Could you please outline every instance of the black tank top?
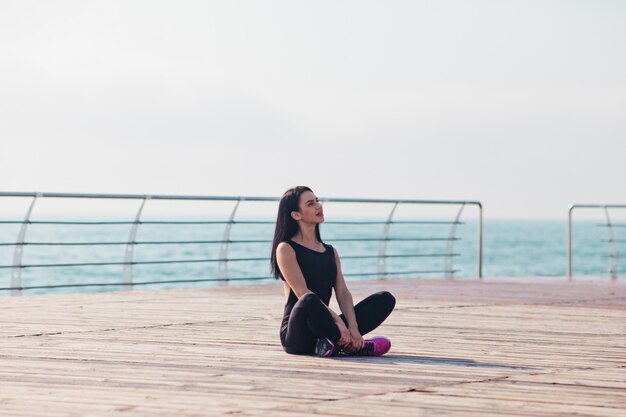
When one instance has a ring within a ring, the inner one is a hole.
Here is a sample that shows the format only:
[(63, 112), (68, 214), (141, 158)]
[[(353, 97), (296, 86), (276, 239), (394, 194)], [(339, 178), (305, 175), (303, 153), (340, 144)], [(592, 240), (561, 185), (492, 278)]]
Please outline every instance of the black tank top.
[[(337, 270), (333, 247), (324, 243), (325, 252), (318, 252), (290, 240), (286, 241), (294, 250), (296, 254), (296, 258), (305, 280), (308, 289), (320, 297), (321, 300), (327, 305), (329, 304), (336, 278)], [(289, 318), (292, 310), (298, 299), (293, 290), (290, 290), (288, 298), (284, 308), (284, 313), (280, 331), (281, 341), (286, 331)]]

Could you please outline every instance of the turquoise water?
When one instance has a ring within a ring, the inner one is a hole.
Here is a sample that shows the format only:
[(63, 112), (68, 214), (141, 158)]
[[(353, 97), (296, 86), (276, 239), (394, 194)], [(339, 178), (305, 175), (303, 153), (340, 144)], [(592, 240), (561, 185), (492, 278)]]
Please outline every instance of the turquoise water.
[[(565, 221), (503, 220), (486, 220), (484, 226), (483, 276), (491, 277), (563, 276), (567, 274), (567, 230)], [(386, 271), (400, 277), (446, 277), (445, 269), (455, 269), (454, 277), (475, 277), (477, 273), (477, 226), (474, 220), (457, 226), (455, 244), (451, 249), (446, 241), (388, 241), (386, 249), (387, 255), (441, 255), (447, 252), (455, 253), (451, 264), (442, 256), (386, 258)], [(378, 269), (378, 259), (351, 259), (350, 256), (377, 256), (379, 249), (379, 241), (344, 242), (337, 239), (356, 238), (379, 238), (383, 232), (384, 224), (354, 225), (325, 223), (322, 227), (322, 236), (326, 242), (334, 245), (342, 257), (343, 270), (348, 279), (374, 279)], [(608, 229), (598, 221), (580, 221), (574, 223), (574, 275), (610, 276), (611, 261)], [(27, 268), (22, 269), (22, 284), (26, 286), (103, 283), (122, 282), (122, 265), (98, 266)], [(22, 265), (61, 263), (100, 262), (123, 262), (126, 245), (94, 246), (28, 246), (24, 247)], [(33, 224), (28, 227), (26, 242), (126, 242), (131, 225), (110, 225), (102, 226)], [(206, 279), (218, 277), (218, 263), (210, 263), (188, 263), (132, 266), (134, 282)], [(222, 240), (225, 224), (184, 225), (162, 225), (142, 224), (138, 230), (136, 241), (191, 240)], [(220, 245), (204, 244), (137, 245), (134, 250), (134, 261), (209, 259), (219, 258)], [(388, 232), (390, 238), (447, 238), (451, 231), (451, 224), (422, 225), (393, 224)], [(229, 262), (228, 273), (231, 279), (269, 277), (268, 260)], [(230, 240), (271, 240), (273, 224), (234, 224)], [(269, 256), (270, 243), (233, 244), (229, 246), (229, 258), (264, 258)], [(37, 289), (26, 290), (26, 294), (119, 290), (121, 286)], [(15, 224), (0, 224), (0, 242), (11, 243), (16, 241), (20, 226)], [(212, 286), (215, 282), (151, 284), (139, 287), (149, 289)], [(626, 253), (626, 227), (616, 227), (614, 231), (618, 253)], [(0, 246), (0, 266), (12, 265), (15, 246)], [(0, 288), (11, 287), (11, 268), (1, 268), (0, 273)], [(0, 295), (10, 294), (8, 290), (1, 290)], [(237, 281), (242, 283), (259, 281)]]

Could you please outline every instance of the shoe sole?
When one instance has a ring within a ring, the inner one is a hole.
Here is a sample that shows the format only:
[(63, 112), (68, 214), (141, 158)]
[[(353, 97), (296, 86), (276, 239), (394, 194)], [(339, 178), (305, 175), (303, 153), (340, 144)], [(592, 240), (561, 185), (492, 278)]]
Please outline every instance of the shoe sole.
[(329, 340), (324, 338), (325, 339), (318, 339), (318, 340), (315, 347), (315, 355), (321, 357), (328, 357), (332, 356), (334, 349), (334, 344), (330, 341)]

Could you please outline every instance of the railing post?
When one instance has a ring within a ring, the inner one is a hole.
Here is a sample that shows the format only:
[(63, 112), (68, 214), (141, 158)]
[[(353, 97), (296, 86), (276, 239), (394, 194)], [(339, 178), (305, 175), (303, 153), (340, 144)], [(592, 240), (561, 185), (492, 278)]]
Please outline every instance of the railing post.
[(235, 205), (232, 211), (225, 229), (222, 241), (220, 248), (219, 262), (218, 267), (218, 279), (221, 281), (228, 281), (228, 251), (230, 238), (232, 227), (236, 213), (240, 204), (245, 198), (240, 198)]
[(454, 278), (453, 273), (453, 259), (454, 241), (459, 220), (465, 206), (465, 203), (462, 203), (460, 208), (458, 212), (450, 229), (450, 231), (446, 245), (446, 255), (444, 258), (444, 275), (446, 279), (450, 279)]
[(482, 203), (478, 202), (479, 211), (478, 242), (477, 266), (478, 270), (478, 279), (482, 281), (483, 275), (483, 232), (483, 208)]
[(146, 195), (143, 200), (136, 214), (134, 222), (132, 224), (127, 243), (125, 254), (123, 272), (123, 282), (125, 290), (132, 290), (133, 286), (133, 278), (132, 274), (133, 270), (132, 265), (133, 265), (134, 249), (136, 242), (136, 238), (137, 230), (140, 224), (140, 220), (145, 204), (152, 197)]
[(380, 279), (384, 279), (386, 276), (386, 264), (385, 260), (386, 250), (386, 243), (388, 238), (390, 227), (392, 223), (393, 216), (397, 207), (400, 202), (395, 202), (395, 203), (389, 215), (384, 227), (379, 246), (378, 263), (378, 270)]
[(32, 211), (38, 198), (42, 196), (42, 193), (37, 193), (33, 199), (28, 209), (21, 225), (14, 251), (13, 264), (11, 278), (11, 294), (14, 296), (22, 294), (22, 288), (21, 275), (23, 251), (25, 238)]
[(572, 259), (573, 255), (572, 253), (573, 241), (573, 232), (572, 221), (573, 209), (576, 207), (573, 204), (569, 206), (568, 213), (568, 279), (571, 281), (573, 278), (573, 263)]
[(604, 209), (607, 221), (607, 224), (609, 232), (609, 240), (611, 248), (611, 252), (610, 256), (611, 260), (611, 265), (610, 272), (612, 280), (616, 280), (618, 272), (618, 258), (617, 247), (614, 234), (613, 227), (607, 206), (605, 204)]

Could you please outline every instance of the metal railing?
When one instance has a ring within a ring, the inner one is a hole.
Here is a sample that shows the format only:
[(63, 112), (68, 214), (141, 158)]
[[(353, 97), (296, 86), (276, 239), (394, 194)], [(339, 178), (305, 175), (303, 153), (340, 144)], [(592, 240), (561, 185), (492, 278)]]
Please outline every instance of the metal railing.
[[(9, 287), (0, 287), (0, 291), (11, 291), (11, 295), (20, 295), (23, 290), (80, 287), (91, 287), (120, 286), (124, 289), (131, 289), (135, 286), (142, 285), (174, 283), (242, 281), (272, 279), (268, 276), (229, 277), (228, 264), (235, 262), (269, 261), (269, 256), (229, 258), (229, 247), (236, 244), (271, 243), (272, 235), (265, 239), (231, 239), (233, 225), (273, 225), (275, 221), (240, 221), (235, 219), (241, 202), (278, 202), (278, 197), (232, 197), (210, 196), (105, 194), (50, 193), (0, 192), (0, 198), (13, 197), (33, 198), (22, 220), (0, 220), (0, 224), (13, 224), (20, 225), (16, 242), (0, 242), (0, 246), (15, 246), (11, 265), (0, 265), (0, 270), (10, 270), (11, 281)], [(362, 260), (376, 258), (378, 266), (377, 271), (346, 272), (344, 276), (376, 276), (383, 278), (396, 275), (442, 273), (448, 278), (453, 278), (458, 271), (454, 269), (453, 258), (460, 255), (454, 252), (454, 245), (459, 239), (456, 234), (462, 212), (466, 205), (473, 205), (478, 207), (477, 248), (476, 262), (478, 279), (482, 279), (483, 237), (483, 208), (479, 201), (414, 200), (333, 198), (320, 198), (321, 202), (386, 204), (392, 207), (385, 221), (328, 221), (324, 224), (349, 225), (383, 225), (383, 233), (378, 237), (344, 237), (326, 240), (330, 242), (378, 242), (378, 255), (342, 255), (342, 259)], [(32, 220), (32, 213), (37, 201), (44, 198), (91, 199), (113, 199), (136, 200), (140, 202), (133, 221), (60, 221), (50, 220), (40, 221)], [(173, 221), (169, 220), (145, 221), (141, 218), (147, 203), (156, 200), (183, 201), (211, 201), (234, 202), (234, 206), (227, 221)], [(76, 283), (25, 286), (22, 281), (22, 270), (29, 268), (85, 267), (86, 266), (122, 266), (122, 282)], [(114, 241), (73, 242), (47, 241), (26, 241), (26, 234), (30, 225), (79, 225), (84, 226), (129, 225), (130, 229), (126, 240)], [(110, 246), (112, 245), (125, 246), (124, 259), (119, 261), (94, 262), (23, 263), (24, 248), (28, 246), (37, 247)], [(136, 240), (138, 230), (141, 225), (225, 225), (222, 239), (196, 240)], [(133, 266), (141, 265), (188, 264), (207, 263), (218, 264), (217, 276), (194, 279), (184, 279), (140, 281), (133, 280)], [(137, 261), (134, 257), (135, 248), (140, 245), (193, 245), (220, 245), (218, 258), (177, 259)], [(394, 215), (399, 205), (449, 205), (460, 206), (453, 221), (404, 221), (394, 220)], [(386, 260), (396, 258), (444, 258), (444, 270), (425, 270), (387, 271)], [(426, 242), (439, 241), (447, 243), (445, 253), (386, 254), (387, 242)], [(390, 228), (392, 224), (405, 225), (450, 225), (448, 236), (427, 237), (419, 236), (390, 237)]]
[(603, 209), (605, 214), (606, 222), (597, 226), (606, 227), (608, 232), (608, 237), (607, 241), (610, 246), (610, 274), (612, 279), (616, 281), (618, 274), (618, 262), (619, 256), (617, 247), (617, 243), (626, 241), (615, 238), (615, 228), (626, 228), (626, 224), (617, 224), (612, 221), (609, 213), (609, 209), (626, 209), (626, 205), (616, 204), (570, 204), (568, 212), (568, 276), (571, 281), (573, 274), (573, 226), (572, 219), (574, 209)]

